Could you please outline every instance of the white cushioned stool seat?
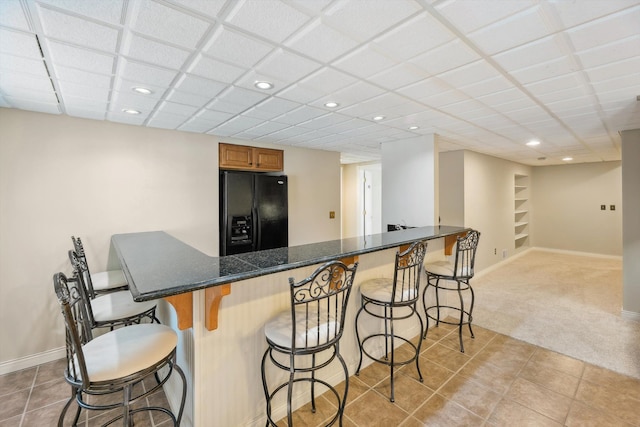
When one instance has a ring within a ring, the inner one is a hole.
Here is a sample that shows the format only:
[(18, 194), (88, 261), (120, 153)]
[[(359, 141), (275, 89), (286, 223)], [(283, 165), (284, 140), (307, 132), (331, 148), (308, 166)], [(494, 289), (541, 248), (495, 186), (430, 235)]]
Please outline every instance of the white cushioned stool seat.
[[(361, 293), (364, 297), (378, 301), (390, 303), (391, 302), (393, 287), (393, 279), (389, 278), (375, 278), (364, 281), (360, 286)], [(405, 301), (414, 298), (416, 292), (415, 288), (408, 286), (400, 292), (396, 292), (396, 302)], [(401, 285), (400, 282), (397, 286), (397, 291), (401, 291)]]
[[(323, 321), (318, 325), (315, 321), (309, 322), (314, 327), (307, 329), (307, 316), (303, 306), (296, 310), (296, 319), (297, 317), (295, 347), (298, 348), (309, 348), (324, 344), (333, 339), (339, 331), (340, 325), (338, 321), (325, 310), (320, 312), (320, 318)], [(289, 310), (281, 313), (269, 320), (265, 327), (265, 335), (268, 340), (281, 347), (290, 348), (292, 343), (292, 337), (293, 329), (291, 311)], [(317, 313), (313, 313), (314, 318)]]
[(90, 381), (95, 382), (108, 381), (125, 377), (145, 369), (157, 363), (168, 356), (177, 346), (177, 333), (172, 329), (164, 325), (156, 324), (143, 324), (141, 325), (133, 325), (111, 331), (88, 342), (83, 347), (87, 370)]
[[(454, 267), (453, 263), (446, 261), (433, 261), (424, 264), (424, 268), (426, 272), (430, 274), (442, 276), (453, 277), (454, 273)], [(460, 266), (457, 276), (460, 277), (464, 277), (468, 275), (469, 269), (465, 266)]]
[(91, 279), (93, 287), (95, 291), (101, 291), (128, 286), (128, 283), (124, 274), (123, 270), (111, 270), (94, 273), (91, 273)]
[(139, 302), (134, 301), (129, 291), (119, 291), (100, 296), (90, 301), (94, 319), (97, 322), (111, 321), (115, 319), (123, 319), (132, 317), (148, 311), (154, 308), (157, 304), (155, 300)]

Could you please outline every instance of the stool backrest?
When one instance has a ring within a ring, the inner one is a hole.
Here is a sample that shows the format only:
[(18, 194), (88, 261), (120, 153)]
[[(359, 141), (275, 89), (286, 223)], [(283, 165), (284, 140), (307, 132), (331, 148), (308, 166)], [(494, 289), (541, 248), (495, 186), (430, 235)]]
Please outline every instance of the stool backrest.
[(84, 355), (82, 349), (82, 345), (92, 339), (92, 334), (91, 323), (88, 316), (86, 308), (87, 308), (86, 296), (82, 287), (76, 277), (68, 279), (63, 273), (56, 273), (53, 277), (54, 289), (57, 296), (64, 319), (66, 332), (66, 354), (67, 364), (65, 372), (65, 376), (70, 380), (76, 383), (82, 383), (84, 387), (88, 386), (89, 380)]
[(392, 301), (394, 303), (412, 303), (416, 301), (419, 296), (419, 292), (420, 278), (427, 246), (426, 242), (416, 241), (405, 250), (396, 252)]
[(69, 250), (68, 254), (70, 262), (74, 271), (81, 281), (82, 286), (84, 287), (89, 298), (94, 299), (96, 296), (93, 285), (91, 277), (85, 257), (81, 257), (75, 250)]
[(455, 262), (454, 278), (461, 279), (471, 279), (474, 275), (474, 271), (475, 257), (479, 240), (480, 234), (477, 230), (471, 230), (464, 236), (459, 236), (457, 239)]
[(293, 332), (291, 350), (300, 350), (302, 354), (306, 349), (316, 351), (333, 345), (338, 342), (342, 335), (345, 321), (345, 314), (358, 263), (350, 267), (340, 261), (330, 261), (321, 266), (309, 277), (295, 284), (294, 278), (289, 278)]

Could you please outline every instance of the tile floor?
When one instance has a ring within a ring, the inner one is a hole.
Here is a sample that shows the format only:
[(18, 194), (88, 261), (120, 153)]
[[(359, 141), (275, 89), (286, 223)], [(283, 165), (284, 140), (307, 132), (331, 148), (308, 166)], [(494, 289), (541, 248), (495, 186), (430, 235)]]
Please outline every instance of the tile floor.
[[(389, 403), (388, 368), (375, 363), (350, 378), (348, 402), (343, 425), (364, 427), (385, 426), (582, 426), (640, 426), (640, 381), (478, 327), (474, 328), (476, 339), (465, 338), (465, 355), (459, 352), (457, 334), (453, 327), (443, 325), (431, 329), (422, 349), (420, 360), (424, 383), (418, 382), (414, 364), (398, 369), (396, 379), (396, 403)], [(54, 426), (69, 393), (69, 387), (61, 378), (63, 363), (59, 361), (0, 376), (0, 427)], [(322, 426), (336, 408), (324, 395), (319, 397), (317, 411), (313, 415), (306, 406), (295, 412), (295, 426)], [(136, 416), (136, 426), (169, 426), (169, 419), (165, 415), (142, 413)], [(83, 411), (80, 420), (83, 427), (99, 425), (105, 420), (105, 414)], [(160, 391), (150, 398), (164, 406), (169, 405)], [(75, 405), (68, 412), (74, 413)], [(284, 419), (279, 425), (286, 426)]]

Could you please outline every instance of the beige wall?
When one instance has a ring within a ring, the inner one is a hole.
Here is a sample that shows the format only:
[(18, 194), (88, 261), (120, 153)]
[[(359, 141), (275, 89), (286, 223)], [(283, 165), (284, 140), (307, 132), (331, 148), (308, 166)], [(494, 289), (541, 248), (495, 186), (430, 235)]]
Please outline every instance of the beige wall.
[(640, 321), (640, 166), (640, 129), (621, 132), (622, 144), (622, 188), (624, 212), (623, 219), (623, 315)]
[[(535, 228), (533, 235), (533, 246), (540, 247), (617, 256), (622, 256), (622, 201), (621, 162), (610, 162), (571, 164), (556, 166), (541, 166), (533, 168), (532, 191), (533, 221)], [(616, 209), (612, 212), (609, 205), (615, 205)], [(607, 210), (600, 210), (603, 203)]]
[[(117, 266), (117, 261), (110, 252), (111, 234), (162, 229), (213, 257), (218, 251), (218, 142), (247, 143), (227, 138), (118, 124), (0, 108), (0, 343), (0, 371), (16, 361), (59, 349), (63, 344), (63, 328), (52, 286), (52, 275), (58, 271), (70, 272), (67, 250), (71, 247), (70, 235), (83, 237), (88, 254), (88, 262), (94, 271)], [(340, 238), (340, 174), (339, 153), (285, 147), (285, 172), (289, 175), (290, 245)], [(328, 210), (337, 211), (336, 219), (329, 219)]]
[(341, 208), (342, 216), (342, 238), (354, 237), (362, 234), (358, 229), (358, 193), (357, 189), (358, 181), (358, 164), (348, 164), (342, 166), (342, 204)]

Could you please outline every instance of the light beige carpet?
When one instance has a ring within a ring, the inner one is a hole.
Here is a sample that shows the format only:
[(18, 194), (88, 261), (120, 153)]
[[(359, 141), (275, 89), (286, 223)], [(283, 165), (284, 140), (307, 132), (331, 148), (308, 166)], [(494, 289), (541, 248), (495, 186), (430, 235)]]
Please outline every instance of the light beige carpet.
[(476, 294), (476, 304), (474, 310), (474, 324), (635, 378), (640, 378), (640, 322), (624, 319), (620, 316), (622, 304), (622, 260), (561, 253), (533, 249), (492, 271), (476, 276), (471, 282)]

